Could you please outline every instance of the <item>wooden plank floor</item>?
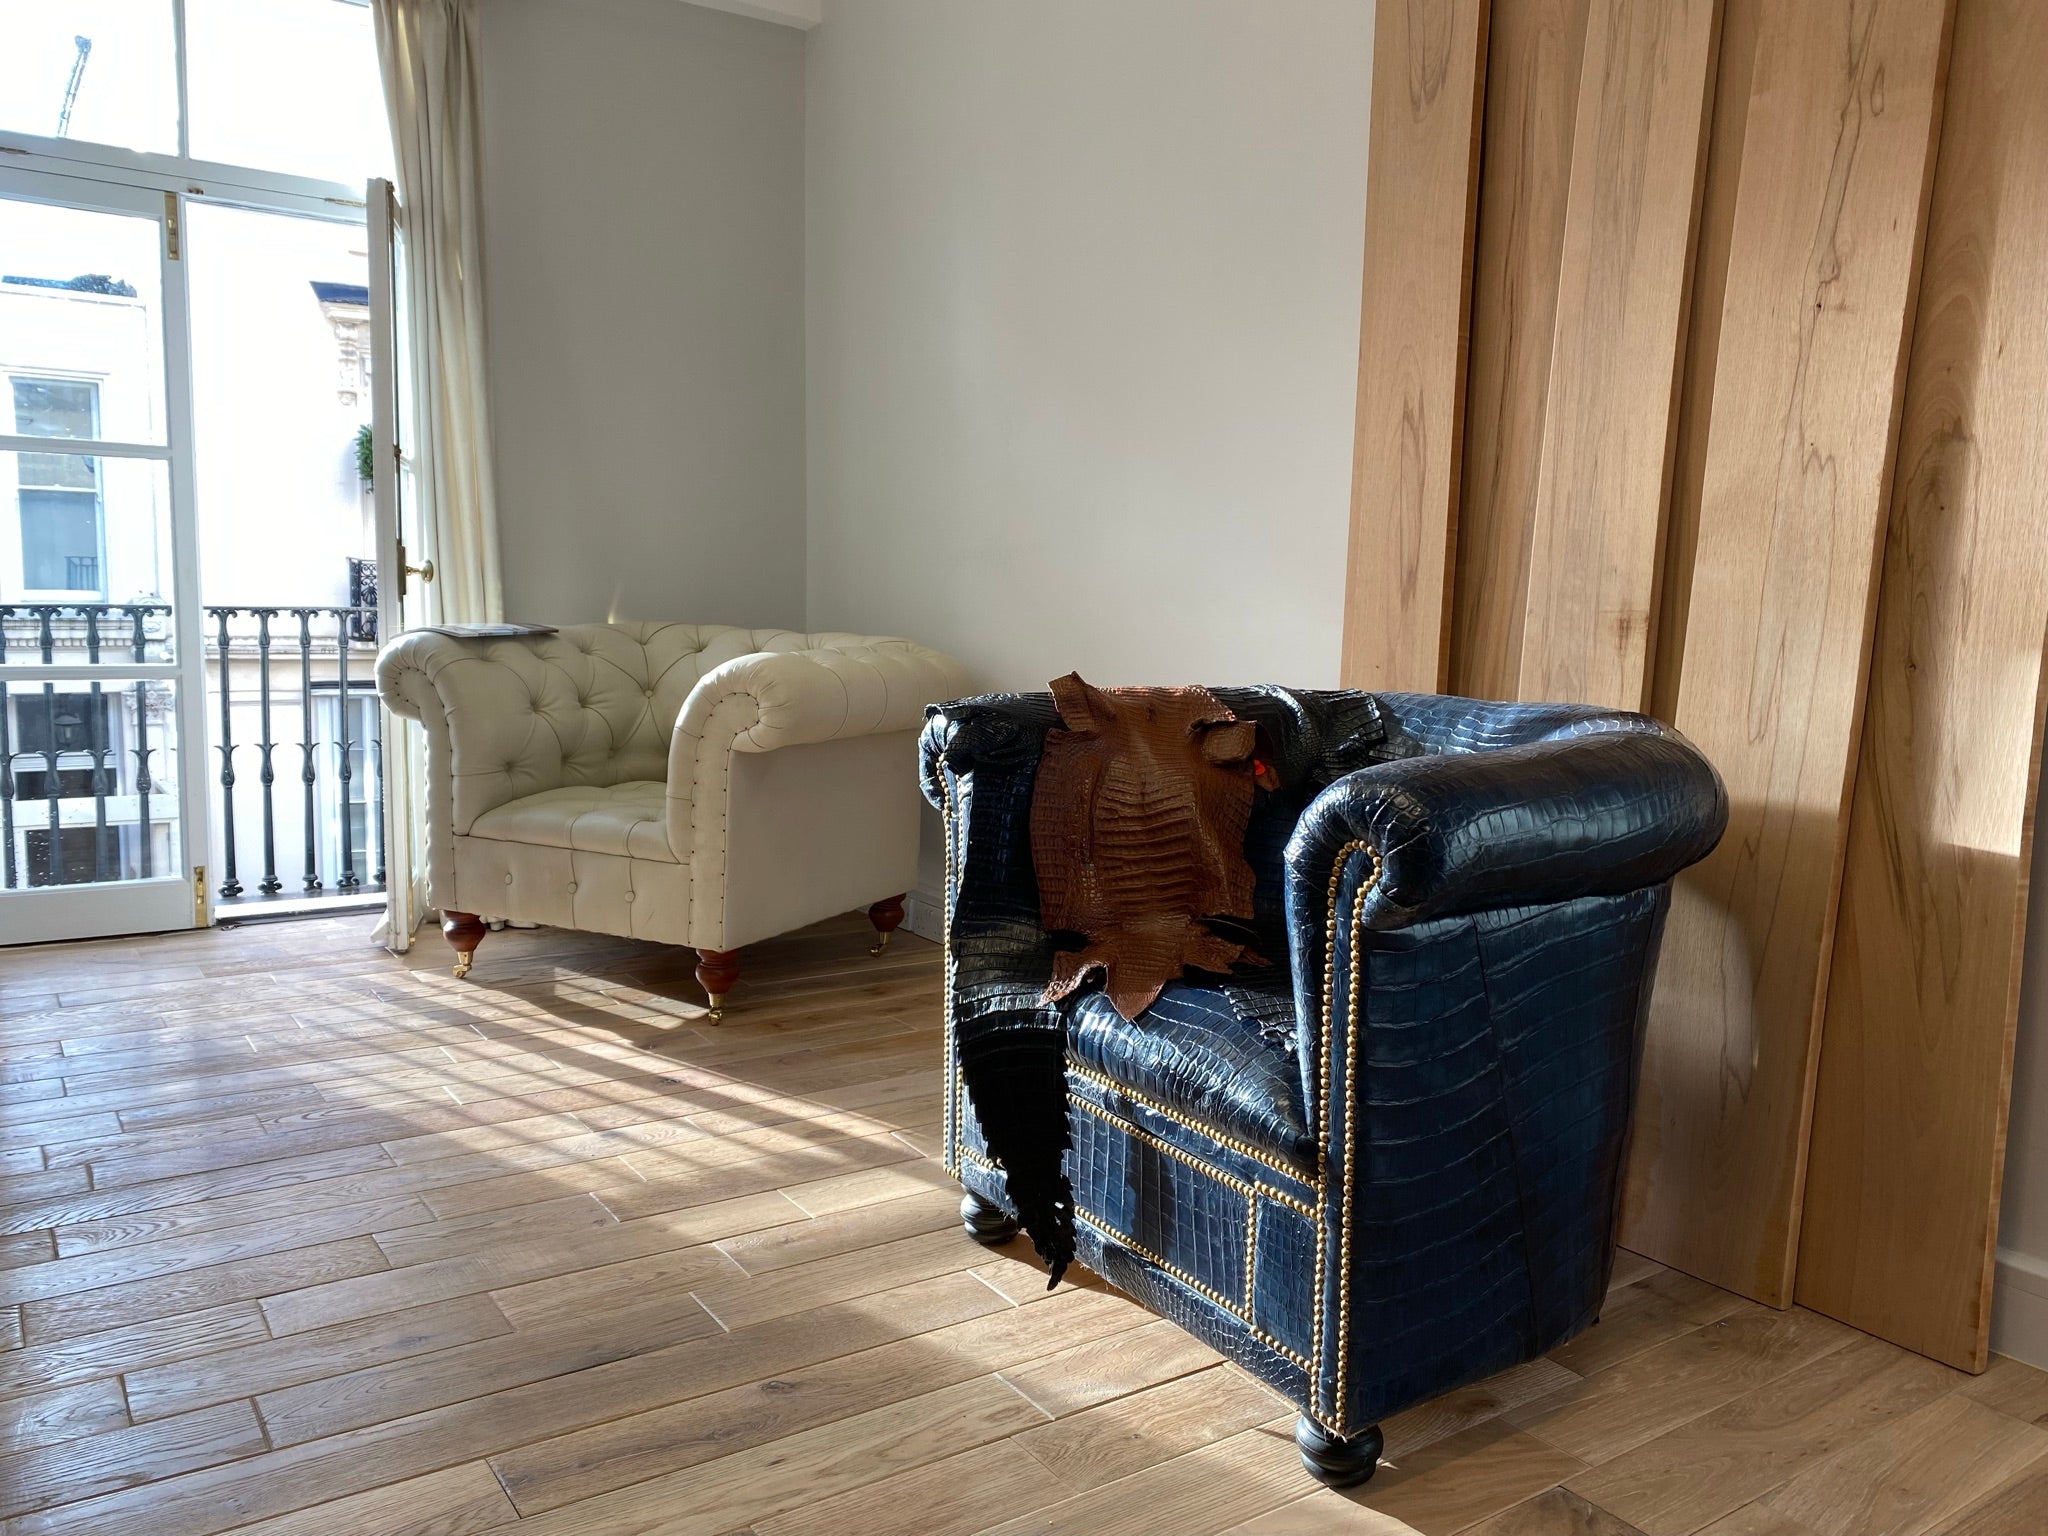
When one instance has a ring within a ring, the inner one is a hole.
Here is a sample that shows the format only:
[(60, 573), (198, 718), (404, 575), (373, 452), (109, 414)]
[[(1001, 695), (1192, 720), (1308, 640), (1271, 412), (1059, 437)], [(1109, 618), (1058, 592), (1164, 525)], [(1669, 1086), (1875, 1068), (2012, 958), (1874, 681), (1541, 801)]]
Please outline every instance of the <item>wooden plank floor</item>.
[(1804, 1311), (1774, 1312), (1624, 1253), (1603, 1323), (1554, 1355), (1390, 1421), (1386, 1466), (1356, 1497), (1314, 1489), (1297, 1467), (1287, 1407), (1244, 1374), (1087, 1276), (1048, 1296), (1023, 1244), (987, 1252), (958, 1232), (955, 1190), (931, 1158), (939, 1115), (937, 951), (907, 934), (878, 961), (857, 918), (759, 947), (724, 1027), (708, 1026), (684, 953), (542, 930), (491, 935), (470, 982), (453, 982), (437, 940), (399, 961), (369, 946), (367, 919), (328, 920), (0, 954), (0, 1513), (6, 1533), (303, 1536), (674, 1533), (847, 1536), (865, 1532), (1396, 1533), (1778, 1536), (2030, 1536), (2048, 1527), (2048, 1376), (2005, 1360), (1973, 1379)]

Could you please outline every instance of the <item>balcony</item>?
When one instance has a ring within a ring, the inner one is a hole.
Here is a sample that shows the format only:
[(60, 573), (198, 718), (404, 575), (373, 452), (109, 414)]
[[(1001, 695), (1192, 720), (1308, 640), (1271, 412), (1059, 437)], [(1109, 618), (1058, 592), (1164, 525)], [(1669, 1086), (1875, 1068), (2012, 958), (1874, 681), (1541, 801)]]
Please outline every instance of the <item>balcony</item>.
[[(205, 862), (214, 905), (225, 915), (370, 904), (385, 888), (384, 751), (372, 671), (377, 644), (374, 567), (351, 561), (350, 605), (205, 607), (206, 738), (195, 758), (178, 739), (175, 685), (167, 681), (0, 683), (0, 889), (80, 885), (164, 875), (183, 867), (180, 787), (189, 772), (209, 780), (210, 844)], [(161, 603), (15, 602), (0, 605), (0, 662), (58, 664), (160, 662), (172, 659), (170, 609)]]

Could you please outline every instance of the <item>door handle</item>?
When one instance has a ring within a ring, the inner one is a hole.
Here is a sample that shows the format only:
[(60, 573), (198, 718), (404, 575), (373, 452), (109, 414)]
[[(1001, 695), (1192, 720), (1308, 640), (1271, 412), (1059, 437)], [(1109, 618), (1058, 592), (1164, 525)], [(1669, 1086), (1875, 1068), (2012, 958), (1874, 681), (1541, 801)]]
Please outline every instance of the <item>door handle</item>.
[(408, 593), (408, 576), (418, 576), (423, 583), (431, 583), (435, 574), (434, 563), (430, 557), (421, 566), (410, 565), (407, 560), (407, 550), (401, 541), (396, 547), (398, 574), (397, 582), (399, 600), (404, 600)]

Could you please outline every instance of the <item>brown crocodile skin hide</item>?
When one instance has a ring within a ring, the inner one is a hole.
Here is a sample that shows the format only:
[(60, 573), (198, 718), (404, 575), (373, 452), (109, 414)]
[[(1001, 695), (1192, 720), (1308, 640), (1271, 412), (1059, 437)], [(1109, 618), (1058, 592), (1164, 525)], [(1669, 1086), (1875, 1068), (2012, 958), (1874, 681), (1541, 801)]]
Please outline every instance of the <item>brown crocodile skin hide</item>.
[(1207, 927), (1205, 918), (1251, 919), (1254, 878), (1242, 850), (1254, 792), (1256, 731), (1201, 687), (1096, 689), (1071, 673), (1049, 684), (1064, 728), (1048, 732), (1033, 791), (1029, 827), (1044, 926), (1084, 935), (1086, 947), (1058, 952), (1044, 1000), (1059, 1001), (1100, 970), (1110, 1002), (1124, 1019), (1136, 1019), (1186, 967), (1218, 972), (1255, 955)]

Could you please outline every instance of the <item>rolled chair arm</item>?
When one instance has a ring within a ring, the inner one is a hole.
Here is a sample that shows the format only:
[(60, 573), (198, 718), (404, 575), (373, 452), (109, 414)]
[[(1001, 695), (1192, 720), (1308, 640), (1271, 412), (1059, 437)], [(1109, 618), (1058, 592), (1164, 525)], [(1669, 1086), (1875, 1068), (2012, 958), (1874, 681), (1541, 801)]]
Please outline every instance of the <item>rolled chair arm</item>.
[(557, 787), (564, 780), (561, 737), (540, 714), (537, 701), (546, 689), (546, 664), (537, 649), (544, 637), (464, 638), (417, 630), (402, 635), (381, 650), (375, 668), (380, 699), (398, 715), (420, 722), (426, 734), (430, 824), (461, 836), (485, 812), (512, 799)]
[(1333, 873), (1346, 846), (1359, 846), (1378, 861), (1377, 877), (1359, 909), (1361, 926), (1375, 930), (1398, 929), (1433, 917), (1497, 907), (1619, 893), (1661, 883), (1712, 851), (1727, 822), (1726, 792), (1710, 763), (1681, 735), (1639, 715), (1576, 717), (1562, 733), (1497, 750), (1411, 756), (1353, 772), (1325, 789), (1305, 812), (1287, 849), (1289, 922), (1295, 935), (1324, 932)]
[[(922, 723), (926, 706), (960, 693), (967, 681), (964, 666), (951, 656), (908, 640), (818, 634), (807, 649), (758, 652), (735, 658), (704, 674), (688, 695), (671, 735), (667, 779), (667, 826), (671, 845), (686, 862), (724, 848), (725, 788), (733, 753), (756, 753), (859, 736), (912, 731)], [(915, 770), (906, 750), (905, 774)]]

